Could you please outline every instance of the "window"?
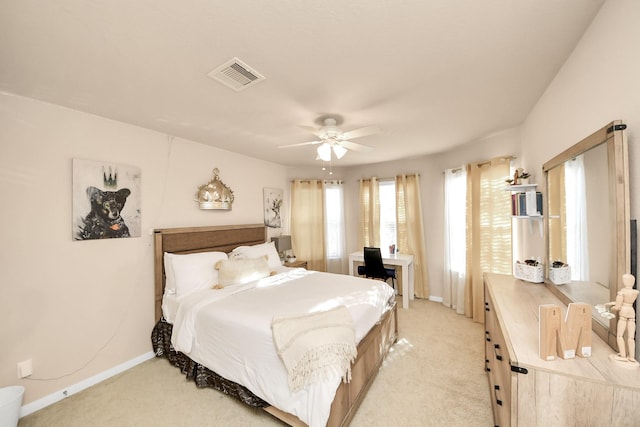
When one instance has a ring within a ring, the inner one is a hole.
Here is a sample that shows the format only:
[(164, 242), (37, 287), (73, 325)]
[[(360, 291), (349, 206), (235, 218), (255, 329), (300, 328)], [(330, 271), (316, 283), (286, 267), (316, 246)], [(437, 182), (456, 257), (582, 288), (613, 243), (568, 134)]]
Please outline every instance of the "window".
[(380, 180), (379, 185), (380, 215), (380, 246), (383, 253), (387, 251), (390, 245), (397, 245), (396, 224), (396, 201), (395, 180)]
[(465, 166), (454, 169), (445, 170), (444, 195), (444, 249), (443, 304), (454, 309), (460, 314), (464, 314), (465, 310), (466, 254), (467, 249), (466, 222), (467, 177)]
[(460, 275), (464, 275), (466, 268), (466, 204), (467, 180), (465, 168), (461, 167), (456, 169), (452, 169), (445, 171), (445, 189), (444, 193), (445, 205), (445, 247), (448, 251), (445, 255), (445, 260), (448, 260), (449, 267), (449, 271)]
[(342, 248), (343, 232), (342, 234), (343, 222), (342, 191), (340, 186), (328, 184), (325, 187), (325, 207), (326, 229), (326, 250), (327, 258), (342, 258)]
[(345, 237), (343, 191), (343, 186), (341, 181), (324, 181), (324, 202), (325, 224), (325, 239), (326, 265), (327, 271), (341, 274), (345, 272), (344, 258), (345, 246)]

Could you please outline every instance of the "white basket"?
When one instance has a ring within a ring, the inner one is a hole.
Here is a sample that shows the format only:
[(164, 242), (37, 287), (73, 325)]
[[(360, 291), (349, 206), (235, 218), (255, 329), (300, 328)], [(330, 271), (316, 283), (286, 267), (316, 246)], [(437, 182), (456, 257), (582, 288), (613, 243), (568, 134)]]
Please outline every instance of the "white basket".
[(542, 264), (535, 266), (530, 266), (526, 264), (522, 263), (514, 263), (513, 275), (517, 278), (523, 280), (534, 283), (540, 283), (544, 282), (544, 268)]
[(553, 268), (553, 267), (549, 269), (549, 280), (556, 285), (559, 285), (569, 283), (571, 280), (571, 273), (570, 266), (563, 266), (565, 267)]

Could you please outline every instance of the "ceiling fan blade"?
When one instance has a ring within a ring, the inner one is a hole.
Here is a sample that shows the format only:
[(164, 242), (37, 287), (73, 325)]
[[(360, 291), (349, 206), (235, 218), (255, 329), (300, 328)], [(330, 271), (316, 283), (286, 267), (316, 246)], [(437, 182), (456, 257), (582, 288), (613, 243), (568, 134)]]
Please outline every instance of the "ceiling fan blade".
[(310, 142), (305, 142), (287, 145), (277, 147), (280, 148), (287, 148), (300, 146), (309, 145), (313, 145), (318, 144), (323, 142), (321, 141), (308, 141)]
[(347, 132), (343, 132), (341, 139), (347, 140), (350, 139), (357, 138), (374, 134), (379, 133), (380, 129), (374, 125), (352, 130)]
[(339, 144), (346, 148), (350, 150), (356, 151), (365, 152), (373, 150), (373, 147), (349, 141), (340, 141)]

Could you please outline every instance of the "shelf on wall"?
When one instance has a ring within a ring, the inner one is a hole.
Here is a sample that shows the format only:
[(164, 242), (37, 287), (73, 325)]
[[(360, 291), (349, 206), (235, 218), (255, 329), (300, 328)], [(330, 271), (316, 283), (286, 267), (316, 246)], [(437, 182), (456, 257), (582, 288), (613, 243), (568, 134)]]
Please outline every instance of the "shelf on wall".
[(537, 184), (522, 184), (520, 185), (511, 185), (507, 188), (512, 194), (511, 208), (513, 217), (522, 218), (541, 218), (543, 214), (542, 199), (542, 194), (536, 190)]
[(537, 184), (533, 183), (532, 184), (528, 184), (508, 185), (505, 189), (505, 191), (520, 192), (535, 189), (537, 188)]
[[(529, 229), (530, 233), (533, 233), (533, 226), (532, 222), (534, 221), (538, 223), (538, 230), (542, 238), (543, 236), (543, 228), (542, 223), (543, 215), (539, 213), (539, 209), (532, 208), (533, 211), (538, 211), (537, 213), (533, 213), (530, 215), (512, 215), (512, 218), (519, 219), (525, 219), (529, 220)], [(514, 193), (537, 193), (537, 184), (533, 183), (527, 183), (529, 184), (508, 185), (504, 190)], [(541, 200), (536, 200), (536, 207), (540, 208)]]

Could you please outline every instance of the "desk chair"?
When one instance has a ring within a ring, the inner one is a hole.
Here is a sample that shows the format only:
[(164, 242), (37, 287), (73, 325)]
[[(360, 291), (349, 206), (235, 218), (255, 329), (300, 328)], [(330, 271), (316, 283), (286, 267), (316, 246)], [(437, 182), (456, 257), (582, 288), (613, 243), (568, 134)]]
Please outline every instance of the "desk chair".
[(392, 279), (391, 284), (395, 290), (395, 286), (396, 272), (395, 268), (386, 268), (383, 264), (380, 248), (368, 247), (364, 247), (364, 260), (365, 264), (362, 266), (358, 266), (358, 274), (363, 275), (368, 278), (381, 279), (386, 282), (390, 277)]

